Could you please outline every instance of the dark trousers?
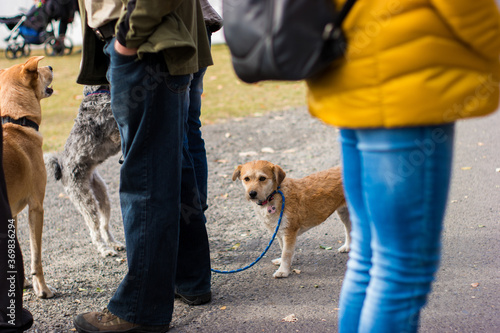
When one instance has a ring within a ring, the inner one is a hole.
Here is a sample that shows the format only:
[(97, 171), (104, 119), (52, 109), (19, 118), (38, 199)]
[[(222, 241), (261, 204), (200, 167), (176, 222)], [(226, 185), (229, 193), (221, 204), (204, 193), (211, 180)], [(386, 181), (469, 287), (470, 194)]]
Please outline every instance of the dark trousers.
[(173, 76), (169, 74), (162, 54), (147, 54), (140, 60), (115, 53), (112, 42), (106, 50), (110, 53), (110, 66), (108, 76), (111, 86), (112, 109), (120, 130), (124, 161), (120, 173), (120, 197), (127, 250), (128, 272), (108, 305), (108, 309), (117, 316), (130, 322), (146, 325), (164, 325), (171, 322), (175, 288), (185, 295), (199, 295), (210, 291), (210, 259), (208, 239), (192, 158), (184, 143), (184, 132), (185, 116), (188, 112), (190, 75)]

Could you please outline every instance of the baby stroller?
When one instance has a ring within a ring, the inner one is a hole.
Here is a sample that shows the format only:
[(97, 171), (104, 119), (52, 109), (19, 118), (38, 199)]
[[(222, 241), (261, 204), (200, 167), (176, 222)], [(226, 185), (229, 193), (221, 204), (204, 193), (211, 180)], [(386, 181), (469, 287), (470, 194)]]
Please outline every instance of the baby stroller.
[(55, 36), (53, 21), (59, 18), (51, 16), (47, 9), (47, 5), (44, 1), (39, 4), (32, 7), (26, 14), (22, 14), (12, 17), (0, 17), (0, 22), (6, 25), (11, 32), (5, 39), (7, 43), (7, 47), (5, 51), (6, 58), (10, 59), (14, 59), (30, 55), (31, 51), (30, 45), (43, 45), (46, 56), (67, 55), (71, 54), (73, 47), (73, 43), (69, 37), (59, 38)]

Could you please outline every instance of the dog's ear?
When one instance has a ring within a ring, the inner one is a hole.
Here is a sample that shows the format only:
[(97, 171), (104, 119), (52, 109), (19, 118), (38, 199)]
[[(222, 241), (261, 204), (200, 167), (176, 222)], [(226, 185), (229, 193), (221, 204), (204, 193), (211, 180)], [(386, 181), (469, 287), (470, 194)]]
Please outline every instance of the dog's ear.
[(237, 179), (239, 179), (241, 172), (242, 165), (238, 165), (233, 173), (232, 178), (233, 182), (234, 181)]
[(43, 56), (36, 56), (28, 59), (22, 67), (22, 74), (26, 75), (35, 76), (35, 79), (38, 75), (38, 62), (44, 58)]
[(283, 180), (285, 179), (286, 175), (285, 171), (279, 166), (278, 165), (274, 165), (274, 174), (277, 186), (280, 186)]

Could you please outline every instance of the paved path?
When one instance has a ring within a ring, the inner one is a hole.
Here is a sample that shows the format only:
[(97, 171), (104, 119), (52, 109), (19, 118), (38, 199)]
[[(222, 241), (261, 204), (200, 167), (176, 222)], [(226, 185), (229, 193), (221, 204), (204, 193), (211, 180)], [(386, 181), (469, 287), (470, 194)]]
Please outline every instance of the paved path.
[[(499, 112), (490, 117), (460, 122), (457, 127), (456, 148), (450, 201), (445, 223), (443, 261), (428, 305), (422, 313), (422, 332), (500, 332), (500, 171), (500, 116)], [(268, 255), (252, 269), (237, 274), (213, 276), (213, 301), (206, 306), (189, 307), (176, 300), (171, 332), (245, 332), (287, 332), (320, 333), (337, 331), (338, 298), (348, 255), (322, 249), (321, 245), (338, 248), (343, 242), (343, 229), (335, 215), (329, 221), (299, 237), (294, 267), (302, 272), (278, 281), (271, 276), (275, 269), (270, 260), (279, 256), (278, 244), (273, 244)], [(231, 269), (242, 267), (258, 256), (269, 240), (270, 234), (261, 228), (250, 206), (243, 198), (241, 185), (231, 182), (231, 175), (235, 165), (254, 159), (266, 159), (282, 165), (289, 177), (297, 178), (339, 163), (339, 151), (336, 131), (309, 116), (305, 110), (291, 110), (204, 127), (209, 163), (209, 209), (207, 213), (213, 267)], [(125, 256), (100, 258), (90, 241), (89, 233), (82, 218), (64, 194), (61, 184), (49, 179), (45, 202), (45, 224), (43, 238), (43, 260), (47, 283), (58, 289), (56, 299), (38, 300), (29, 289), (24, 298), (26, 306), (34, 313), (36, 324), (30, 332), (70, 332), (73, 316), (82, 312), (100, 310), (105, 306), (126, 271)], [(109, 186), (113, 202), (111, 227), (116, 237), (123, 241), (118, 195), (118, 155), (107, 161), (99, 170)], [(20, 215), (20, 240), (25, 259), (29, 261), (29, 245), (25, 213)], [(296, 322), (285, 322), (281, 319), (294, 314)]]
[[(490, 117), (457, 123), (456, 150), (453, 171), (453, 180), (446, 219), (443, 243), (443, 261), (430, 300), (422, 315), (421, 332), (500, 332), (500, 169), (500, 120), (500, 112)], [(302, 270), (300, 275), (294, 275), (284, 280), (276, 280), (271, 277), (274, 268), (269, 262), (272, 256), (248, 271), (228, 276), (214, 276), (214, 287), (215, 299), (187, 325), (173, 330), (177, 332), (337, 332), (338, 296), (347, 259), (345, 255), (319, 249), (320, 244), (332, 245), (334, 234), (336, 243), (342, 240), (340, 223), (335, 217), (334, 222), (329, 222), (302, 235), (297, 246), (300, 250), (297, 254), (294, 266)], [(308, 146), (325, 145), (330, 139), (315, 142), (309, 140)], [(297, 318), (297, 322), (282, 322), (283, 318), (292, 314)], [(226, 127), (229, 133), (232, 124)], [(275, 248), (274, 256), (280, 252)], [(301, 131), (297, 130), (297, 135), (302, 135)], [(336, 149), (332, 149), (332, 154), (336, 154)], [(292, 159), (286, 163), (294, 163)]]

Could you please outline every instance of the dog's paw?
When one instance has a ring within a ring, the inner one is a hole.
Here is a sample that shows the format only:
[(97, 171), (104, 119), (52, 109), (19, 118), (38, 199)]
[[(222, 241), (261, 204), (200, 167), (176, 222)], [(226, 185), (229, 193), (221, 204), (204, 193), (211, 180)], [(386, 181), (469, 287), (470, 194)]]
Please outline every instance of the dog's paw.
[(274, 265), (279, 266), (281, 265), (281, 258), (276, 258), (278, 259), (275, 259), (271, 261)]
[(124, 244), (120, 243), (121, 242), (113, 241), (115, 242), (110, 243), (110, 245), (114, 250), (119, 251), (124, 251), (125, 249), (126, 248)]
[(55, 295), (55, 289), (47, 285), (42, 286), (39, 282), (34, 279), (33, 284), (33, 290), (35, 294), (38, 298), (45, 299), (53, 298)]
[(338, 251), (340, 253), (348, 253), (350, 251), (350, 247), (346, 244), (345, 244), (339, 248)]
[(273, 275), (274, 278), (285, 278), (289, 276), (290, 272), (288, 271), (278, 269)]
[(104, 246), (99, 246), (98, 251), (99, 249), (99, 252), (102, 257), (113, 256), (117, 256), (118, 254), (115, 250), (110, 247)]

